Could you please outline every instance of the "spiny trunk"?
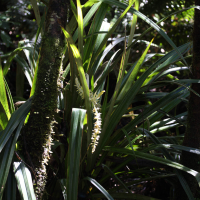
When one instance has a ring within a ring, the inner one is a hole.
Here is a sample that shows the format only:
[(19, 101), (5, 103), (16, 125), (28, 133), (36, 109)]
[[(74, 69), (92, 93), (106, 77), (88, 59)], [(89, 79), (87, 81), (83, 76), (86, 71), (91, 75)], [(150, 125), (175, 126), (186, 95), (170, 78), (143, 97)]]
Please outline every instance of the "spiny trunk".
[[(190, 95), (188, 108), (188, 112), (187, 127), (183, 143), (184, 147), (185, 146), (196, 148), (200, 148), (200, 97), (191, 92)], [(192, 78), (195, 79), (200, 79), (200, 10), (196, 9), (195, 10), (194, 24), (193, 37), (193, 53), (192, 74)], [(182, 152), (181, 163), (184, 165), (190, 168), (199, 172), (200, 172), (200, 156), (198, 155), (184, 151)], [(184, 173), (184, 176), (195, 198), (200, 198), (200, 189), (196, 180), (194, 177), (188, 174)], [(191, 84), (191, 88), (199, 94), (200, 94), (200, 84), (196, 83)], [(181, 195), (176, 199), (182, 199), (180, 200), (188, 199), (186, 194), (182, 191), (179, 195)], [(195, 5), (200, 5), (200, 0), (195, 0)]]
[(35, 92), (33, 99), (29, 118), (28, 122), (24, 128), (23, 131), (25, 149), (27, 156), (28, 162), (34, 169), (37, 185), (35, 189), (37, 199), (41, 199), (44, 191), (47, 176), (46, 171), (46, 166), (45, 166), (48, 162), (50, 156), (52, 136), (52, 125), (54, 117), (55, 112), (57, 107), (57, 98), (58, 88), (57, 83), (59, 75), (59, 70), (61, 65), (62, 59), (63, 50), (65, 43), (65, 39), (62, 31), (60, 25), (65, 27), (67, 20), (67, 0), (50, 0), (49, 3), (46, 19), (44, 35), (42, 39), (41, 51), (40, 52), (41, 56), (39, 62), (39, 66), (38, 70), (36, 87)]

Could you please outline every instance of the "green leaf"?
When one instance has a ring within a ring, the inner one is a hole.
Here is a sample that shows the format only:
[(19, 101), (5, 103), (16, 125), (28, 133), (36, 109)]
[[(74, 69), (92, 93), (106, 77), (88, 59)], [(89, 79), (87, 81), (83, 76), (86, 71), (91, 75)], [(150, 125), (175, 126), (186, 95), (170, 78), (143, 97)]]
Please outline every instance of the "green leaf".
[[(145, 195), (135, 194), (119, 193), (110, 193), (111, 196), (116, 199), (124, 199), (129, 200), (127, 199), (136, 200), (158, 200), (160, 199), (144, 196)], [(99, 198), (103, 198), (104, 196), (104, 195), (100, 193), (98, 194), (92, 194), (92, 197), (96, 199)]]
[[(132, 22), (131, 20), (131, 25), (130, 36), (128, 38), (128, 42), (127, 46), (130, 46), (132, 42), (134, 36), (137, 20), (137, 15), (134, 15), (133, 13)], [(128, 49), (126, 55), (124, 63), (125, 70), (126, 69), (130, 53), (130, 50), (132, 49)], [(135, 5), (135, 9), (138, 10), (139, 10), (139, 0), (136, 0)]]
[(42, 35), (44, 31), (42, 30), (42, 26), (43, 27), (46, 16), (46, 12), (45, 11), (40, 22), (40, 24), (37, 30), (37, 31), (34, 44), (34, 51), (32, 52), (35, 52), (35, 49), (37, 41), (39, 37), (40, 31)]
[[(87, 13), (83, 20), (83, 28), (87, 25), (89, 21), (92, 17), (94, 14), (98, 9), (101, 4), (101, 2), (97, 2), (99, 3), (95, 3)], [(78, 30), (76, 30), (73, 36), (74, 43), (75, 41), (76, 43), (76, 41), (78, 37)]]
[[(178, 171), (176, 167), (175, 170), (175, 172), (180, 182), (188, 197), (188, 199), (189, 199), (193, 200), (194, 198), (189, 186), (188, 185), (187, 181), (185, 179), (179, 170)], [(144, 129), (143, 128), (143, 133), (144, 133), (151, 138), (152, 141), (156, 144), (161, 144), (161, 141), (154, 135), (150, 132)], [(166, 158), (172, 161), (174, 161), (174, 159), (165, 148), (162, 148), (160, 149), (162, 153), (166, 156)], [(195, 178), (196, 178), (199, 185), (200, 187), (200, 182), (198, 180), (198, 173)], [(184, 169), (185, 168), (188, 168), (183, 166), (182, 169), (183, 171)], [(187, 172), (188, 173), (192, 173), (190, 172), (189, 172), (185, 169)]]
[(40, 15), (39, 9), (37, 5), (37, 1), (35, 0), (30, 0), (33, 8), (37, 23), (38, 27), (40, 27), (41, 18)]
[(118, 52), (117, 50), (112, 56), (108, 62), (109, 63), (105, 63), (96, 71), (95, 76), (96, 80), (95, 78), (95, 83), (98, 85), (95, 87), (93, 92), (100, 91), (98, 90), (102, 91), (101, 87), (103, 86), (106, 80), (106, 78), (111, 70), (113, 66), (114, 65), (111, 65), (112, 62), (116, 56)]
[(72, 110), (71, 123), (71, 127), (69, 141), (68, 161), (66, 162), (68, 163), (67, 170), (67, 199), (70, 200), (77, 200), (78, 191), (79, 173), (80, 162), (81, 146), (82, 139), (83, 125), (84, 119), (86, 112), (86, 110), (73, 108)]
[(0, 94), (0, 102), (2, 105), (8, 120), (9, 120), (11, 115), (10, 112), (7, 98), (5, 86), (3, 73), (1, 63), (1, 59), (0, 62), (0, 87), (1, 85)]
[[(101, 137), (99, 142), (101, 144), (97, 146), (97, 150), (99, 147), (99, 151), (101, 150), (106, 143), (115, 127), (119, 121), (121, 117), (126, 111), (128, 107), (131, 103), (138, 91), (141, 86), (142, 83), (140, 82), (143, 76), (141, 76), (129, 90), (125, 95), (124, 97), (117, 107), (114, 111), (110, 118), (108, 125), (109, 128), (105, 129), (103, 128), (101, 135)], [(127, 132), (131, 130), (137, 125), (141, 122), (147, 117), (148, 117), (153, 113), (174, 99), (181, 95), (181, 92), (179, 95), (178, 91), (173, 91), (166, 96), (162, 98), (156, 102), (151, 106), (146, 109), (137, 117), (133, 120), (127, 125), (126, 126), (126, 130)], [(184, 89), (182, 88), (183, 89), (179, 89), (179, 93), (180, 92)], [(99, 153), (98, 150), (97, 153)]]
[(125, 149), (121, 148), (109, 147), (105, 147), (104, 149), (105, 151), (109, 151), (118, 153), (123, 154), (135, 156), (139, 158), (145, 159), (156, 162), (172, 167), (176, 169), (178, 169), (186, 172), (194, 176), (197, 181), (199, 186), (200, 186), (200, 173), (199, 173), (196, 171), (186, 167), (176, 162), (166, 159), (152, 155), (152, 154), (135, 151), (133, 154), (132, 150)]
[(80, 53), (81, 59), (83, 56), (83, 18), (81, 6), (80, 0), (77, 0), (77, 7), (78, 23), (78, 48)]
[[(139, 17), (151, 26), (156, 30), (158, 31), (160, 35), (162, 35), (165, 40), (175, 49), (181, 58), (188, 67), (188, 64), (187, 63), (180, 52), (174, 43), (164, 31), (155, 23), (146, 16), (142, 14), (142, 13), (138, 11), (133, 8), (130, 8), (129, 12), (130, 12), (138, 16)], [(119, 6), (120, 8), (125, 9), (126, 9), (127, 5), (118, 1), (114, 0), (97, 0), (99, 1), (107, 3), (111, 5)], [(130, 4), (129, 5), (130, 7)]]
[(21, 198), (21, 199), (26, 200), (36, 200), (36, 198), (34, 192), (32, 180), (31, 174), (29, 170), (24, 164), (23, 162), (14, 162), (13, 165), (15, 176), (17, 181), (17, 185)]
[(172, 144), (156, 144), (158, 145), (153, 145), (148, 148), (144, 149), (144, 152), (146, 152), (157, 149), (159, 150), (161, 148), (171, 149), (171, 151), (176, 150), (186, 151), (192, 153), (200, 155), (200, 149), (189, 147), (184, 146), (180, 145)]
[(102, 166), (105, 171), (113, 178), (121, 185), (123, 186), (125, 190), (129, 193), (132, 193), (128, 188), (117, 176), (117, 175), (114, 174), (109, 167), (103, 164)]
[[(141, 183), (145, 181), (149, 181), (149, 180), (151, 181), (152, 180), (164, 178), (173, 177), (177, 175), (173, 174), (167, 173), (169, 174), (159, 175), (153, 176), (142, 178), (141, 178), (138, 180), (131, 181), (126, 184), (127, 188), (129, 186), (131, 186), (135, 184)], [(148, 197), (140, 196), (141, 200), (146, 197), (146, 198), (150, 198)], [(112, 195), (112, 192), (115, 190), (113, 189), (109, 190), (109, 191)], [(123, 188), (121, 187), (123, 186), (120, 186), (116, 188), (120, 189)], [(138, 200), (137, 197), (136, 199)], [(150, 172), (149, 174), (151, 174)], [(141, 171), (142, 173), (142, 170)]]
[(87, 180), (91, 182), (98, 190), (100, 190), (103, 195), (109, 200), (114, 200), (110, 194), (95, 180), (89, 177), (86, 177), (82, 180)]
[[(101, 52), (104, 46), (107, 42), (108, 39), (115, 30), (118, 25), (127, 12), (131, 9), (132, 6), (135, 1), (136, 0), (132, 0), (128, 6), (129, 7), (125, 6), (125, 10), (117, 20), (115, 23), (106, 35), (100, 45), (96, 51), (97, 52), (93, 55), (94, 59), (91, 63), (91, 67), (98, 56)], [(104, 0), (106, 1), (102, 0), (102, 2), (106, 2), (107, 4), (106, 0)], [(112, 2), (111, 4), (113, 4)]]
[(5, 65), (3, 69), (3, 73), (4, 77), (5, 77), (7, 73), (11, 63), (12, 63), (13, 58), (21, 51), (24, 49), (26, 49), (30, 51), (34, 48), (31, 47), (21, 47), (16, 49), (10, 54), (9, 55), (9, 56)]
[(150, 117), (151, 115), (152, 114), (161, 108), (168, 104), (172, 101), (179, 97), (184, 94), (184, 89), (185, 88), (181, 87), (165, 96), (160, 99), (143, 111), (143, 113), (142, 113), (133, 120), (126, 126), (126, 130), (128, 131), (132, 128), (134, 127), (139, 123), (143, 121), (146, 117)]
[[(20, 123), (17, 129), (15, 134), (11, 137), (10, 137), (3, 150), (0, 154), (0, 172), (1, 170), (0, 177), (0, 200), (2, 199), (3, 191), (4, 190), (8, 175), (11, 164), (12, 161), (15, 148), (15, 145), (20, 133), (22, 127), (25, 119), (25, 116), (20, 122)], [(4, 134), (5, 136), (5, 129), (2, 134), (2, 131), (1, 133), (2, 137)]]
[(135, 81), (135, 79), (139, 71), (140, 67), (142, 64), (149, 49), (154, 39), (153, 38), (145, 50), (137, 63), (129, 77), (122, 90), (117, 99), (118, 100), (122, 99), (122, 98), (129, 89), (130, 89), (131, 85), (133, 85)]
[(74, 0), (70, 0), (71, 9), (73, 13), (73, 14), (77, 21), (78, 21), (77, 12), (76, 6), (75, 5), (73, 1)]
[(17, 60), (17, 63), (21, 66), (24, 73), (28, 81), (30, 86), (32, 87), (33, 75), (32, 75), (29, 67), (27, 63), (24, 58), (21, 57), (17, 55), (16, 56), (14, 59), (16, 62)]
[(28, 63), (30, 67), (31, 77), (35, 76), (34, 75), (36, 64), (38, 58), (38, 54), (36, 50), (35, 52), (35, 45), (33, 49), (32, 45), (29, 43), (29, 39), (28, 41), (24, 40), (26, 41), (20, 41), (18, 45), (20, 47), (26, 47), (29, 49), (23, 48), (23, 51), (27, 59)]
[(13, 170), (14, 169), (10, 168), (9, 174), (7, 179), (6, 186), (4, 193), (4, 197), (2, 197), (6, 200), (16, 200), (16, 193), (17, 195), (16, 190), (17, 188), (16, 181), (13, 171)]
[(39, 63), (40, 58), (41, 54), (39, 52), (39, 54), (36, 66), (34, 75), (33, 80), (32, 87), (31, 88), (30, 97), (34, 95), (35, 89), (36, 87), (37, 75)]
[(187, 112), (184, 112), (180, 114), (175, 116), (168, 116), (171, 117), (160, 121), (158, 121), (152, 124), (149, 128), (149, 129), (153, 134), (154, 132), (154, 130), (158, 129), (163, 126), (166, 125), (172, 124), (175, 123), (179, 123), (185, 126), (186, 125), (181, 122), (186, 119)]
[(83, 88), (84, 95), (86, 108), (87, 109), (87, 113), (88, 121), (87, 119), (88, 125), (88, 130), (87, 145), (89, 146), (91, 140), (92, 132), (92, 117), (91, 112), (92, 114), (91, 105), (91, 104), (89, 100), (89, 90), (87, 82), (85, 75), (84, 68), (83, 70), (82, 60), (79, 52), (77, 48), (74, 43), (73, 39), (72, 38), (67, 31), (66, 31), (62, 28), (63, 31), (66, 38), (73, 53), (75, 59), (79, 74), (81, 82), (81, 84)]
[[(158, 81), (161, 83), (163, 82), (173, 84), (177, 84), (177, 85), (185, 87), (188, 91), (192, 92), (198, 96), (199, 98), (200, 96), (200, 94), (199, 94), (194, 90), (190, 87), (189, 86), (188, 84), (195, 83), (200, 83), (200, 79), (181, 79), (183, 80), (178, 80), (166, 81), (168, 80), (164, 81)], [(187, 84), (184, 84), (185, 83)]]
[[(120, 67), (118, 75), (117, 82), (115, 87), (114, 94), (113, 94), (109, 108), (109, 109), (105, 118), (105, 122), (103, 128), (104, 130), (107, 129), (111, 114), (113, 111), (113, 107), (114, 109), (115, 102), (117, 98), (118, 93), (120, 88), (121, 83), (123, 79), (124, 73), (125, 72), (124, 63), (126, 55), (126, 48), (124, 48), (124, 53), (123, 53), (120, 65)], [(126, 46), (126, 39), (125, 42), (124, 46)]]
[[(188, 97), (189, 96), (189, 92), (185, 90), (183, 90), (182, 95), (181, 94), (178, 98), (174, 98), (174, 100), (167, 102), (165, 106), (157, 110), (159, 111), (152, 114), (152, 115), (148, 117), (149, 123), (152, 124), (161, 119), (162, 117), (167, 115), (169, 118), (169, 115), (172, 119), (173, 117), (168, 114), (165, 113), (167, 113), (180, 103), (182, 101), (182, 97), (183, 99)], [(146, 121), (143, 125), (144, 126), (142, 127), (147, 129), (147, 125)], [(185, 93), (183, 92), (186, 91)]]
[(10, 109), (11, 115), (15, 110), (14, 104), (11, 92), (5, 78), (4, 77), (4, 81), (7, 93), (8, 99), (9, 101)]
[(5, 129), (1, 135), (0, 136), (0, 153), (11, 136), (13, 132), (16, 128), (24, 119), (27, 115), (30, 109), (31, 105), (32, 98), (28, 98), (30, 99), (28, 100), (13, 113)]
[(67, 180), (65, 179), (61, 179), (59, 180), (61, 187), (64, 200), (67, 200), (67, 188), (66, 190)]
[(6, 32), (1, 30), (1, 37), (2, 41), (6, 44), (6, 47), (8, 47), (12, 44), (11, 37), (6, 33), (4, 33)]
[[(97, 68), (97, 67), (95, 64), (94, 66), (90, 65), (92, 61), (92, 60), (96, 59), (95, 56), (95, 54), (97, 50), (101, 44), (105, 36), (105, 34), (99, 34), (97, 35), (94, 33), (102, 31), (107, 31), (109, 28), (108, 24), (105, 22), (104, 21), (105, 16), (108, 8), (108, 5), (106, 4), (102, 4), (97, 12), (93, 21), (90, 27), (90, 31), (89, 31), (88, 35), (92, 35), (87, 39), (84, 49), (85, 54), (84, 61), (84, 68), (87, 72), (89, 69), (89, 75), (92, 77)], [(103, 49), (102, 50), (103, 52)]]

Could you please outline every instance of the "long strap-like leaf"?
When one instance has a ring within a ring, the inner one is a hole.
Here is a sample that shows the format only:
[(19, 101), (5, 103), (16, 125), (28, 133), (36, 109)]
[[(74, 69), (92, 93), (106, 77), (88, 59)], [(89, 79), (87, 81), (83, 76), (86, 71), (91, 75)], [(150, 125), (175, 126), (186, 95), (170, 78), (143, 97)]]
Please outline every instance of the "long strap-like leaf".
[(86, 113), (86, 110), (73, 108), (72, 110), (71, 123), (71, 127), (69, 141), (69, 146), (67, 166), (67, 199), (70, 200), (77, 200), (78, 191), (79, 173), (80, 162), (81, 148), (82, 135), (84, 118)]

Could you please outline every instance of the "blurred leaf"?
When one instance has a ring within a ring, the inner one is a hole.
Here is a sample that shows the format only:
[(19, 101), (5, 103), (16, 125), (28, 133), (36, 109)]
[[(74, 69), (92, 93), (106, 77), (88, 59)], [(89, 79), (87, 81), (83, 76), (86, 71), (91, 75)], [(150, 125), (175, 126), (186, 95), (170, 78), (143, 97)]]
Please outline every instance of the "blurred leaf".
[(1, 31), (1, 38), (2, 40), (6, 45), (8, 48), (12, 43), (10, 36), (6, 33), (4, 32), (6, 31)]
[[(38, 27), (40, 27), (41, 18), (40, 15), (39, 9), (37, 5), (37, 1), (35, 0), (30, 0), (33, 8), (37, 23)], [(42, 31), (43, 33), (43, 30)]]
[(8, 72), (10, 65), (11, 64), (13, 59), (18, 53), (24, 49), (26, 49), (30, 51), (34, 48), (31, 47), (21, 47), (16, 49), (11, 53), (10, 53), (5, 65), (3, 69), (3, 72), (4, 78)]
[(67, 179), (60, 179), (60, 183), (61, 187), (64, 200), (67, 200), (67, 188), (66, 187), (67, 183)]

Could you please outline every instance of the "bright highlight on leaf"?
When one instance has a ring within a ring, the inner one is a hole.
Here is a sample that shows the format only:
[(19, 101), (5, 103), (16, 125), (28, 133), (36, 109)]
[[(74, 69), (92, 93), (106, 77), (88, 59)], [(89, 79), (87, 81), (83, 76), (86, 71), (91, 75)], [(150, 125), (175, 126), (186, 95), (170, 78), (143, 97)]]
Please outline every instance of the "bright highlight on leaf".
[(10, 112), (7, 98), (5, 86), (3, 72), (1, 64), (1, 59), (0, 61), (0, 88), (1, 86), (0, 91), (0, 102), (3, 107), (8, 120), (9, 120), (11, 115), (10, 116)]

